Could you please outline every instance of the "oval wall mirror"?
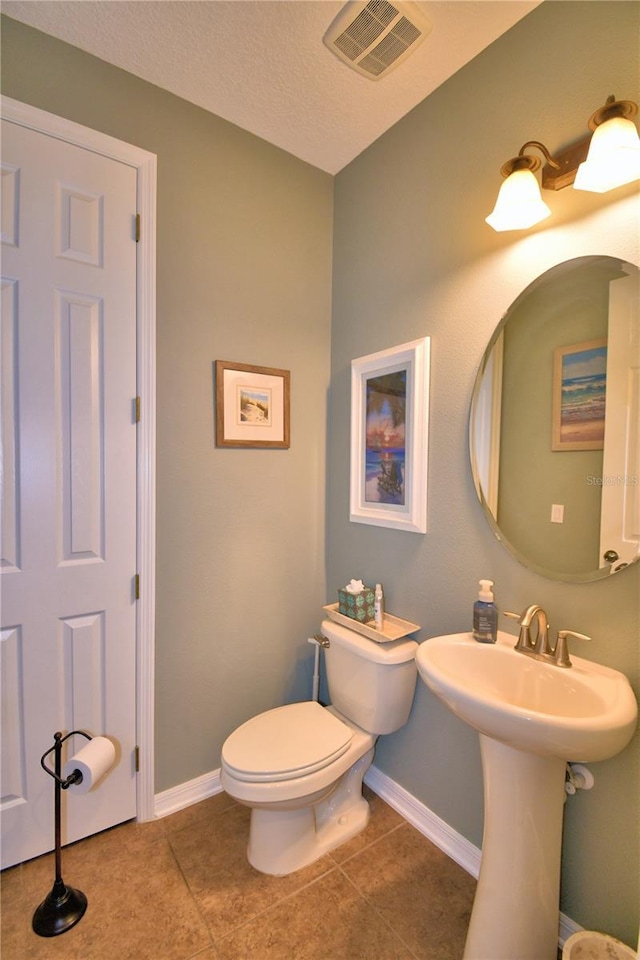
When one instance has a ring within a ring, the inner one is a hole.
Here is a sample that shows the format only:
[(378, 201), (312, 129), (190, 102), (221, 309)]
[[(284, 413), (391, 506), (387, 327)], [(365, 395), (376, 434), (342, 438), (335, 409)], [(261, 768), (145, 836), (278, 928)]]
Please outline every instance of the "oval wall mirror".
[(597, 580), (618, 572), (640, 559), (640, 280), (637, 266), (609, 256), (590, 256), (567, 261), (548, 270), (525, 289), (505, 314), (487, 348), (476, 379), (470, 414), (470, 453), (476, 491), (496, 536), (520, 562), (548, 578), (574, 582)]

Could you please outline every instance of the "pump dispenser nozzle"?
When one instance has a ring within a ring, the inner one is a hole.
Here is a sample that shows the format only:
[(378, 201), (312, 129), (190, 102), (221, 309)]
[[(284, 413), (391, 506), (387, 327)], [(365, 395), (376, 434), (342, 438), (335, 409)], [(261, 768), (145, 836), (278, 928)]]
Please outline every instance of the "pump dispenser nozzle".
[(480, 590), (478, 596), (479, 599), (484, 602), (494, 602), (494, 595), (491, 588), (492, 588), (495, 582), (488, 580), (480, 580), (479, 582)]

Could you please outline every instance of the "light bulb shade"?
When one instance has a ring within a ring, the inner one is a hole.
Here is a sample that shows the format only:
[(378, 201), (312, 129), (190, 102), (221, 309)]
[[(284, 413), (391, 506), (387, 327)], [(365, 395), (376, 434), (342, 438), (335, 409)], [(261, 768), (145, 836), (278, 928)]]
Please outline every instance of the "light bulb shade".
[(574, 184), (575, 189), (601, 193), (611, 190), (640, 178), (640, 138), (633, 121), (622, 117), (614, 117), (597, 126), (592, 137), (587, 158), (578, 168)]
[(486, 218), (486, 222), (495, 230), (499, 232), (513, 230), (526, 229), (548, 217), (551, 212), (549, 208), (542, 199), (537, 179), (529, 169), (514, 170), (502, 183), (493, 212)]

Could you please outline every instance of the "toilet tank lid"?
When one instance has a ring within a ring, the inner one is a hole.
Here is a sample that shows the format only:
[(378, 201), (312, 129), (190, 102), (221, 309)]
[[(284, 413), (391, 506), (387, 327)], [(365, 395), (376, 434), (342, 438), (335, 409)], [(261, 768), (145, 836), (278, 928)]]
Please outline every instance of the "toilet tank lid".
[(415, 655), (419, 645), (416, 641), (403, 638), (398, 640), (381, 643), (376, 642), (356, 632), (333, 621), (327, 619), (321, 623), (321, 633), (331, 641), (351, 649), (357, 654), (370, 661), (390, 665), (406, 662), (415, 659)]

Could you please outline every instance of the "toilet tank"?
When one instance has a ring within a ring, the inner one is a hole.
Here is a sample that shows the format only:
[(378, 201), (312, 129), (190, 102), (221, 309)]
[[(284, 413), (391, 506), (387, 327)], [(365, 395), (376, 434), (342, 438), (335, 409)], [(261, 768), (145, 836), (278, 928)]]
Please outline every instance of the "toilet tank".
[(330, 642), (324, 652), (327, 681), (332, 705), (344, 716), (366, 731), (375, 735), (391, 733), (407, 723), (413, 699), (417, 674), (415, 655), (418, 645), (416, 641), (404, 639), (383, 643), (378, 643), (332, 621), (324, 620), (320, 631)]

